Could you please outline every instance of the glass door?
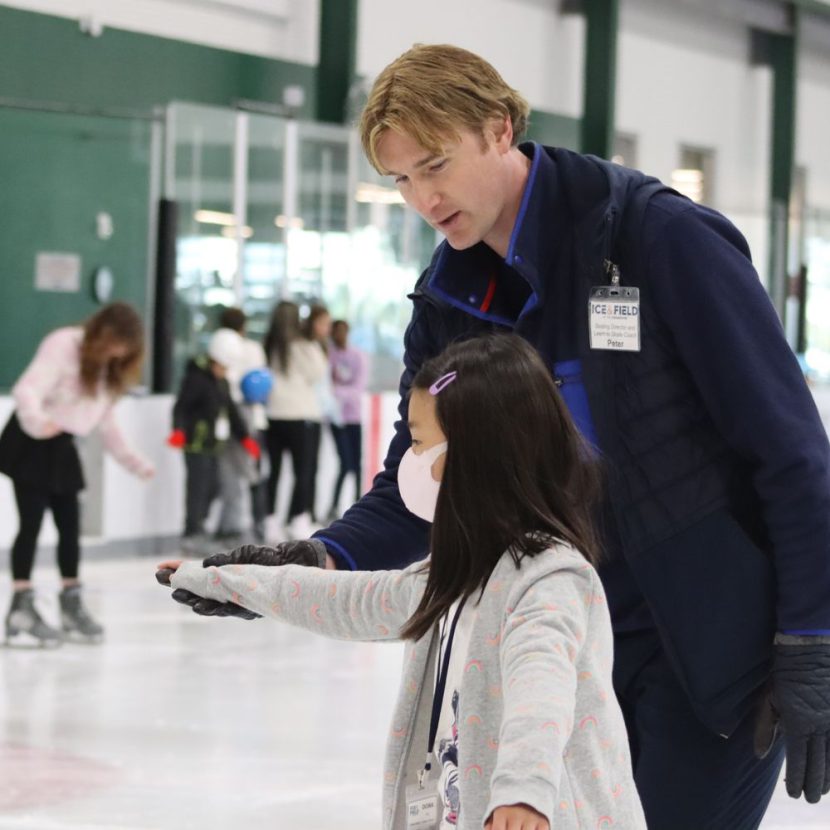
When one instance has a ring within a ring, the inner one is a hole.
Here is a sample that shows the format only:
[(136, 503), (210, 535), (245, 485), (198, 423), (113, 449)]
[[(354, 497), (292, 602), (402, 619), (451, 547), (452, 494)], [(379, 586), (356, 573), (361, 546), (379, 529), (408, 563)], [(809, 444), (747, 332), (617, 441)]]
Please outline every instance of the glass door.
[(401, 367), (403, 334), (412, 309), (407, 297), (437, 240), (433, 231), (405, 206), (395, 187), (377, 175), (364, 160), (355, 131), (350, 128), (187, 104), (172, 104), (168, 119), (166, 197), (178, 203), (176, 369), (179, 374), (186, 358), (203, 348), (223, 306), (239, 305), (248, 313), (250, 336), (263, 336), (274, 302), (289, 298), (305, 308), (322, 301), (333, 315), (351, 323), (353, 342), (372, 356), (372, 389), (396, 389)]

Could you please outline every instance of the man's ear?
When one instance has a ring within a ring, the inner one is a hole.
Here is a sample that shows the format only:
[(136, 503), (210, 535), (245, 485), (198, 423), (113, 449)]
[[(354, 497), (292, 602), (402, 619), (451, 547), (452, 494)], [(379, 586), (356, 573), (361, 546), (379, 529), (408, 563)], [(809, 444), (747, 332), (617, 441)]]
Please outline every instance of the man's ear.
[(496, 118), (491, 121), (490, 130), (493, 136), (496, 147), (502, 153), (509, 151), (513, 142), (513, 130), (512, 121), (509, 115), (506, 115), (502, 118)]

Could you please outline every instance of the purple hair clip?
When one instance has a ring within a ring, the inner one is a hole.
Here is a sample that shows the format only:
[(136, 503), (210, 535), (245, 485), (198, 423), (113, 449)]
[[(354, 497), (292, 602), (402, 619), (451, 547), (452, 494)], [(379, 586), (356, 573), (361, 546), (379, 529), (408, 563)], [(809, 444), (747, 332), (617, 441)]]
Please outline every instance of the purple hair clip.
[(456, 379), (457, 375), (457, 371), (451, 371), (437, 379), (428, 389), (429, 393), (434, 396), (438, 394)]

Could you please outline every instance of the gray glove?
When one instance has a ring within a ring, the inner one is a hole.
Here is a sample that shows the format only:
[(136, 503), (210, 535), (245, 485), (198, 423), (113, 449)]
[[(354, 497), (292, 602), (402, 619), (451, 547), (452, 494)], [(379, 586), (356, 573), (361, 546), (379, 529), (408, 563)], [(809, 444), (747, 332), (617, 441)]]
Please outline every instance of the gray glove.
[(786, 753), (786, 788), (790, 797), (797, 798), (803, 793), (807, 802), (815, 803), (830, 790), (830, 638), (823, 636), (799, 636), (777, 634), (776, 638), (770, 692), (762, 703), (756, 733), (755, 750), (762, 758), (774, 744), (779, 727), (784, 737)]
[[(246, 564), (272, 566), (295, 564), (325, 568), (327, 551), (324, 544), (318, 540), (308, 539), (280, 543), (274, 547), (251, 545), (245, 545), (226, 553), (213, 554), (203, 560), (203, 567), (218, 567), (235, 564)], [(248, 620), (259, 618), (260, 615), (231, 602), (221, 602), (201, 597), (185, 589), (173, 590), (172, 597), (176, 601), (189, 606), (195, 613), (205, 616), (233, 616)], [(162, 584), (169, 584), (169, 575), (159, 571), (156, 576)]]

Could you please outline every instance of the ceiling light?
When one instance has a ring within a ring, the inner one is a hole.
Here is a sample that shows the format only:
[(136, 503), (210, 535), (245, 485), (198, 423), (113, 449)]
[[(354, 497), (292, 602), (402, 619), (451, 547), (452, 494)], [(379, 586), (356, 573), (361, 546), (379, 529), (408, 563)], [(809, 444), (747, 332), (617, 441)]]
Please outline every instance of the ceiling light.
[(216, 224), (226, 226), (232, 226), (236, 224), (236, 217), (231, 213), (208, 210), (197, 210), (194, 214), (194, 218), (197, 222), (207, 224)]
[(304, 220), (299, 217), (289, 217), (281, 214), (276, 216), (274, 223), (278, 228), (285, 228), (304, 229)]
[(223, 227), (220, 234), (224, 237), (234, 239), (240, 237), (247, 240), (253, 236), (253, 229), (249, 226), (242, 226), (239, 230), (236, 225), (232, 226)]

